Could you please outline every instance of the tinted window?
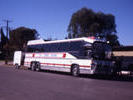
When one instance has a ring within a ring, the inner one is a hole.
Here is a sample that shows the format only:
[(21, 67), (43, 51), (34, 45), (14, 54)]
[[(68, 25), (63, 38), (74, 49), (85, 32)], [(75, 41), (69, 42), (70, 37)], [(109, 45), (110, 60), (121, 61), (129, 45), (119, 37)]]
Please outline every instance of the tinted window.
[(83, 49), (83, 41), (73, 41), (75, 42), (70, 42), (70, 46), (69, 51), (77, 51)]
[(85, 42), (83, 41), (74, 41), (70, 42), (66, 42), (58, 43), (42, 44), (36, 45), (31, 45), (27, 46), (27, 52), (73, 52), (81, 54), (81, 50), (83, 53), (84, 49), (84, 46)]
[(42, 50), (40, 49), (42, 49), (41, 45), (31, 45), (27, 46), (27, 52), (42, 52)]

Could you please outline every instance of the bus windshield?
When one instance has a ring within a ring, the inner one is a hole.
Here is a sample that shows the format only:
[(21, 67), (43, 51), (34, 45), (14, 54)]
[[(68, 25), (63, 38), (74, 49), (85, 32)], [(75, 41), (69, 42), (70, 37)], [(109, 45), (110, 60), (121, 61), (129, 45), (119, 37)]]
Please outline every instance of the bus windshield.
[(92, 48), (92, 54), (94, 55), (92, 55), (94, 59), (111, 59), (111, 50), (112, 52), (111, 46), (106, 43), (102, 42), (94, 42)]

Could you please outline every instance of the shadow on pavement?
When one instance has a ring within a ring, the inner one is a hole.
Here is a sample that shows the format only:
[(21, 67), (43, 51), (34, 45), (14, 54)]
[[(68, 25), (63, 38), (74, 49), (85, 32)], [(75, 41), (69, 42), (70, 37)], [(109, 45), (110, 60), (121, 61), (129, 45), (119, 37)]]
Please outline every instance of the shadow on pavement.
[[(77, 77), (86, 78), (92, 79), (103, 80), (116, 81), (132, 82), (133, 82), (133, 76), (129, 75), (131, 76), (127, 75), (117, 75), (113, 76), (109, 75), (111, 76), (107, 75), (109, 76), (105, 75), (90, 75), (84, 74), (86, 75), (82, 74)], [(63, 75), (72, 76), (71, 73), (62, 72), (56, 71), (44, 70), (39, 71), (42, 72), (55, 74), (58, 74)], [(25, 68), (23, 68), (18, 69), (21, 70)], [(27, 68), (26, 70), (28, 70)], [(74, 76), (73, 75), (73, 77), (74, 77)]]
[(127, 75), (120, 75), (110, 76), (112, 75), (109, 76), (105, 75), (107, 76), (103, 75), (80, 75), (80, 77), (85, 78), (89, 78), (94, 79), (103, 80), (116, 81), (120, 81), (129, 82), (133, 82), (133, 76), (129, 75), (131, 76)]
[[(79, 76), (79, 77), (84, 78), (94, 79), (103, 80), (116, 81), (122, 81), (129, 82), (133, 82), (133, 76), (123, 75), (107, 76), (103, 75), (86, 75), (82, 74), (80, 75)], [(67, 73), (63, 72), (54, 71), (53, 71), (46, 70), (41, 72), (44, 72), (56, 74), (67, 75), (72, 76), (71, 73)], [(73, 77), (74, 77), (74, 76), (73, 75)]]
[[(79, 75), (79, 77), (83, 78), (87, 78), (91, 79), (89, 78), (94, 79), (103, 80), (116, 81), (122, 81), (129, 82), (133, 82), (133, 76), (123, 75), (107, 76), (103, 75), (86, 75), (83, 74)], [(44, 70), (46, 71), (42, 71), (40, 72), (44, 72), (56, 74), (67, 75), (72, 76), (71, 73), (62, 72), (54, 71)], [(74, 77), (74, 76), (73, 75), (73, 77)]]

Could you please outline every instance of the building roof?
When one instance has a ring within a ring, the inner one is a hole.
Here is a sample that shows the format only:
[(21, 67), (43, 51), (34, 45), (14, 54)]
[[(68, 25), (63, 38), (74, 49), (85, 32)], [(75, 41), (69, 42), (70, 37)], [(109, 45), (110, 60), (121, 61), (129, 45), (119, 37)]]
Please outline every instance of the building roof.
[(115, 47), (114, 46), (113, 51), (133, 51), (133, 46), (117, 46), (119, 47)]

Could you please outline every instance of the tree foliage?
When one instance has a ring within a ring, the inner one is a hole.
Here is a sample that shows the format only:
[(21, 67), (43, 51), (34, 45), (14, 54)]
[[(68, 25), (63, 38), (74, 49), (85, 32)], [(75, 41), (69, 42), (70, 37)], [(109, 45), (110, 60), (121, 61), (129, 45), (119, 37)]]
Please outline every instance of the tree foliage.
[(9, 38), (10, 36), (9, 42), (9, 46), (12, 45), (15, 49), (20, 50), (22, 50), (24, 45), (26, 45), (27, 41), (37, 39), (38, 35), (37, 31), (34, 29), (32, 29), (24, 27), (20, 27), (18, 28), (11, 31), (10, 30)]
[(116, 34), (109, 34), (106, 36), (106, 40), (109, 41), (111, 46), (113, 47), (114, 46), (120, 46), (120, 44), (118, 40), (118, 38)]
[[(111, 38), (115, 39), (119, 38), (113, 33), (116, 33), (116, 28), (115, 19), (114, 15), (110, 14), (105, 14), (101, 12), (95, 12), (92, 10), (87, 8), (83, 8), (79, 10), (72, 15), (68, 28), (68, 37), (66, 38), (75, 38), (80, 37), (95, 36), (97, 37), (98, 36), (107, 38), (107, 35), (109, 39)], [(112, 40), (111, 42), (113, 42)], [(109, 37), (110, 36), (112, 37)], [(118, 43), (118, 40), (117, 41)]]
[(0, 30), (0, 49), (2, 50), (5, 44), (7, 43), (8, 39), (5, 35), (2, 28)]
[(14, 52), (14, 51), (19, 50), (23, 51), (27, 43), (27, 41), (37, 39), (39, 34), (37, 32), (35, 29), (32, 29), (24, 27), (21, 27), (17, 28), (13, 30), (12, 29), (9, 33), (9, 39), (4, 46), (4, 51), (6, 55), (5, 56), (6, 61), (8, 59), (12, 59)]
[(0, 59), (4, 59), (5, 53), (4, 47), (8, 41), (8, 39), (5, 35), (2, 28), (0, 30)]

